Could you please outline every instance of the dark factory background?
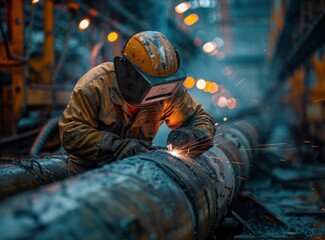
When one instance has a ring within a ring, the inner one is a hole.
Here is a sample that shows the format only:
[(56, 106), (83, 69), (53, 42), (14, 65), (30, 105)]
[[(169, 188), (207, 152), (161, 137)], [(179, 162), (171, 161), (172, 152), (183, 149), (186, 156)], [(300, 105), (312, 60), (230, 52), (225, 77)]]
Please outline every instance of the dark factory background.
[[(57, 122), (70, 98), (71, 92), (78, 79), (92, 67), (121, 55), (122, 46), (131, 34), (144, 30), (153, 30), (162, 32), (180, 53), (182, 66), (188, 74), (184, 84), (190, 94), (197, 99), (212, 116), (217, 128), (217, 134), (224, 134), (223, 138), (236, 143), (236, 154), (230, 148), (217, 146), (234, 164), (236, 157), (245, 159), (246, 154), (250, 156), (250, 174), (237, 175), (236, 183), (241, 177), (240, 188), (229, 195), (226, 211), (222, 206), (208, 221), (198, 213), (192, 224), (200, 226), (193, 234), (187, 235), (185, 227), (172, 229), (169, 234), (163, 232), (144, 234), (143, 221), (133, 222), (131, 234), (137, 233), (140, 239), (175, 239), (170, 236), (187, 236), (186, 239), (325, 239), (325, 44), (325, 0), (191, 0), (184, 2), (175, 0), (163, 1), (144, 0), (140, 1), (84, 0), (0, 0), (0, 179), (0, 213), (9, 217), (0, 219), (0, 239), (44, 239), (55, 238), (52, 231), (62, 234), (60, 239), (111, 239), (96, 232), (105, 232), (102, 226), (92, 230), (89, 222), (78, 220), (75, 228), (71, 227), (73, 219), (67, 224), (56, 219), (64, 212), (71, 217), (72, 200), (66, 205), (58, 200), (54, 209), (47, 211), (44, 205), (51, 205), (51, 199), (45, 199), (45, 194), (53, 194), (53, 199), (63, 197), (63, 193), (54, 194), (58, 189), (68, 188), (80, 179), (78, 187), (87, 189), (88, 184), (95, 190), (95, 182), (85, 183), (86, 175), (70, 182), (66, 170), (66, 154), (60, 142)], [(155, 145), (165, 149), (169, 129), (163, 124), (154, 140)], [(106, 167), (109, 171), (118, 171), (123, 163)], [(114, 235), (113, 239), (136, 239), (127, 235)], [(26, 220), (28, 216), (33, 216), (35, 228)], [(66, 206), (59, 210), (58, 202)], [(98, 213), (100, 219), (108, 216)], [(161, 225), (167, 224), (162, 216)], [(140, 219), (148, 217), (144, 214), (140, 214)], [(170, 169), (168, 164), (160, 169)], [(34, 209), (32, 214), (25, 209)], [(246, 139), (242, 145), (239, 139)], [(102, 203), (102, 212), (106, 205)], [(164, 155), (158, 150), (157, 155)], [(130, 215), (135, 214), (131, 208)]]

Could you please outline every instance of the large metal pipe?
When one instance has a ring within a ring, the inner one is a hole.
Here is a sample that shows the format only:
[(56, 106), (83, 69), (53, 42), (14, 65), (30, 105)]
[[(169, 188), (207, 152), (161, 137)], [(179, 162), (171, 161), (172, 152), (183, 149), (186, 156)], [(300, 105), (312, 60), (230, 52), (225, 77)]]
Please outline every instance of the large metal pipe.
[(62, 180), (69, 176), (67, 168), (67, 154), (58, 154), (56, 155), (46, 156), (42, 156), (35, 158), (25, 158), (13, 159), (9, 158), (5, 159), (0, 159), (0, 200), (7, 198), (13, 195), (21, 192), (38, 188), (42, 186)]
[(216, 226), (227, 212), (231, 203), (235, 198), (242, 185), (249, 176), (252, 155), (248, 149), (253, 148), (253, 143), (257, 143), (260, 137), (256, 128), (256, 123), (245, 121), (245, 123), (230, 127), (222, 127), (214, 140), (216, 145), (207, 152), (194, 159), (183, 155), (173, 155), (166, 150), (158, 150), (117, 161), (102, 167), (31, 192), (20, 194), (1, 203), (0, 208), (0, 239), (53, 239), (63, 236), (68, 239), (207, 239)]

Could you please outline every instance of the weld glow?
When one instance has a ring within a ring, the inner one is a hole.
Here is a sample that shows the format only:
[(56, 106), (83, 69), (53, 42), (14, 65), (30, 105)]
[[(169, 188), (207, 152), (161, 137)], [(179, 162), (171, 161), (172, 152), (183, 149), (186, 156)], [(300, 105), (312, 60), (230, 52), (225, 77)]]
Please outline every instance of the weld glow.
[(180, 154), (181, 153), (177, 150), (169, 150), (168, 153), (176, 157), (178, 157), (176, 156)]

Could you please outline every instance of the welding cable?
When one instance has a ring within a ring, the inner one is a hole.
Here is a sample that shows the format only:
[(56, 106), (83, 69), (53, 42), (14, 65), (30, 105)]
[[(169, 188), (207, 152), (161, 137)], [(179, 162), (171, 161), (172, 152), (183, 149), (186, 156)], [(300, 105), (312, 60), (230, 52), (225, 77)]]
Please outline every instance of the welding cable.
[(45, 142), (53, 131), (58, 127), (57, 125), (60, 118), (60, 116), (55, 116), (57, 117), (52, 118), (44, 125), (39, 133), (36, 138), (30, 150), (30, 155), (34, 156), (38, 156)]

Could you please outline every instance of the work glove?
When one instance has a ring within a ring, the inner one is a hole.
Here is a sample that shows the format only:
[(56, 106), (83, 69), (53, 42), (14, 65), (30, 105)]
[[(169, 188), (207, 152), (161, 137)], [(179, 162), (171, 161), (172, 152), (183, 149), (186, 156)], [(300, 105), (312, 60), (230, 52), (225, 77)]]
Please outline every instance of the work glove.
[(209, 134), (203, 129), (196, 127), (184, 127), (171, 131), (168, 136), (167, 141), (167, 145), (170, 150), (177, 150), (191, 157), (194, 157), (206, 151), (213, 146), (213, 137), (209, 136)]
[(137, 154), (142, 153), (148, 152), (150, 151), (149, 148), (150, 147), (152, 146), (152, 142), (143, 140), (133, 139), (125, 139), (127, 140), (123, 140), (123, 142), (120, 147), (118, 153), (117, 151), (115, 159), (121, 159), (133, 156)]

